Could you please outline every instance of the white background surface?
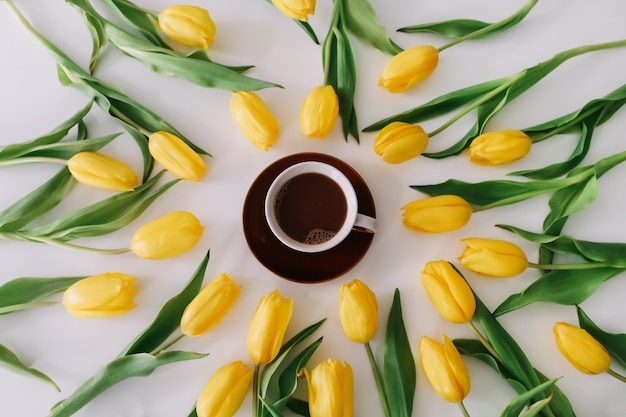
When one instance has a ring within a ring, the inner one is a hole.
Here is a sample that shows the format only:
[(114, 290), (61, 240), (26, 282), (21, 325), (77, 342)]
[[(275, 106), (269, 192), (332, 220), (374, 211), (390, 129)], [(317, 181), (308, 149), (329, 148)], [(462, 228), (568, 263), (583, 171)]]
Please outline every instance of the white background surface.
[[(211, 353), (207, 358), (160, 367), (151, 377), (125, 381), (98, 397), (75, 416), (102, 417), (186, 417), (209, 376), (221, 365), (240, 359), (249, 364), (245, 347), (248, 324), (259, 298), (275, 289), (296, 301), (288, 336), (326, 316), (327, 321), (318, 333), (325, 339), (309, 366), (331, 357), (350, 362), (355, 372), (355, 416), (382, 416), (364, 348), (345, 338), (338, 317), (339, 286), (359, 277), (378, 294), (382, 329), (372, 343), (375, 355), (382, 357), (383, 330), (394, 289), (400, 288), (408, 333), (418, 361), (417, 343), (421, 336), (472, 337), (466, 326), (450, 324), (440, 317), (429, 302), (418, 280), (424, 263), (441, 258), (455, 262), (462, 250), (460, 239), (473, 236), (511, 240), (521, 246), (534, 261), (537, 247), (493, 226), (501, 222), (540, 232), (548, 196), (474, 215), (462, 230), (438, 235), (419, 234), (402, 227), (400, 206), (421, 196), (408, 185), (437, 183), (452, 177), (470, 181), (501, 178), (515, 170), (540, 167), (568, 156), (578, 137), (561, 135), (534, 147), (526, 159), (502, 168), (472, 167), (464, 155), (444, 160), (417, 158), (396, 167), (385, 163), (372, 151), (373, 133), (361, 134), (361, 144), (342, 138), (339, 120), (328, 140), (307, 139), (300, 133), (298, 117), (301, 102), (310, 89), (322, 82), (321, 50), (296, 25), (263, 0), (194, 1), (209, 10), (218, 28), (210, 56), (220, 63), (256, 65), (249, 75), (282, 84), (285, 88), (259, 91), (282, 125), (279, 141), (266, 153), (251, 145), (234, 124), (229, 111), (230, 92), (205, 89), (175, 78), (158, 75), (111, 48), (105, 52), (95, 75), (122, 87), (128, 95), (150, 107), (214, 156), (206, 161), (210, 171), (200, 183), (181, 182), (153, 204), (139, 220), (113, 235), (79, 242), (100, 247), (126, 246), (135, 228), (178, 208), (194, 212), (206, 227), (204, 237), (192, 251), (172, 260), (146, 261), (129, 254), (110, 256), (79, 253), (28, 243), (0, 241), (0, 282), (23, 276), (68, 276), (120, 271), (138, 277), (137, 308), (125, 316), (91, 320), (75, 318), (60, 307), (19, 312), (0, 318), (0, 342), (18, 353), (26, 363), (50, 375), (63, 389), (59, 394), (43, 383), (0, 370), (0, 416), (42, 417), (53, 404), (67, 396), (148, 325), (165, 301), (182, 289), (208, 249), (212, 250), (205, 283), (225, 271), (244, 287), (235, 307), (218, 327), (203, 337), (182, 340), (176, 348)], [(307, 150), (335, 155), (352, 165), (370, 185), (379, 218), (379, 229), (364, 260), (344, 276), (324, 284), (306, 285), (288, 282), (267, 271), (250, 253), (242, 232), (241, 209), (249, 185), (268, 164), (282, 157)], [(619, 0), (554, 0), (540, 2), (521, 24), (492, 38), (464, 43), (442, 53), (439, 67), (429, 80), (405, 93), (392, 94), (377, 86), (378, 78), (389, 57), (352, 37), (358, 63), (356, 106), (361, 127), (460, 87), (518, 72), (570, 47), (626, 38), (626, 3)], [(48, 132), (84, 105), (87, 98), (78, 91), (58, 84), (52, 55), (19, 24), (6, 5), (0, 3), (0, 144), (20, 143)], [(558, 385), (569, 397), (579, 417), (625, 415), (624, 385), (607, 375), (581, 375), (558, 353), (551, 330), (555, 321), (577, 322), (573, 306), (533, 305), (504, 316), (501, 320), (537, 368), (549, 376), (564, 376)], [(624, 84), (626, 50), (591, 53), (571, 60), (505, 108), (489, 125), (488, 130), (524, 128), (570, 112)], [(372, 0), (380, 21), (403, 48), (427, 42), (439, 47), (447, 41), (436, 36), (394, 33), (401, 26), (455, 18), (471, 18), (494, 22), (521, 8), (523, 1), (505, 2), (482, 0)], [(570, 218), (564, 231), (580, 239), (623, 242), (626, 235), (624, 178), (626, 166), (618, 166), (600, 180), (600, 192), (592, 206)], [(79, 13), (61, 1), (15, 1), (33, 25), (84, 67), (92, 44)], [(507, 383), (483, 364), (467, 358), (473, 387), (465, 403), (472, 416), (495, 417), (515, 395)], [(620, 275), (604, 285), (581, 306), (600, 327), (611, 332), (626, 333), (623, 302), (626, 283)], [(33, 165), (0, 169), (0, 207), (5, 207), (44, 181), (57, 171), (57, 166)], [(538, 275), (533, 269), (511, 279), (488, 279), (462, 270), (474, 289), (490, 308), (531, 283)], [(623, 109), (597, 130), (585, 165), (625, 149)], [(461, 415), (454, 404), (445, 403), (432, 391), (419, 367), (414, 416)], [(48, 220), (110, 195), (78, 184), (60, 206), (44, 217)], [(140, 158), (134, 141), (126, 133), (103, 150), (140, 170)], [(95, 106), (87, 121), (93, 136), (122, 131)], [(456, 141), (473, 122), (467, 117), (432, 140), (429, 151)], [(331, 1), (320, 1), (310, 23), (323, 40), (333, 7)], [(251, 416), (250, 394), (236, 416)], [(139, 3), (158, 10), (171, 4), (165, 0)], [(443, 119), (423, 123), (427, 132), (439, 126)]]

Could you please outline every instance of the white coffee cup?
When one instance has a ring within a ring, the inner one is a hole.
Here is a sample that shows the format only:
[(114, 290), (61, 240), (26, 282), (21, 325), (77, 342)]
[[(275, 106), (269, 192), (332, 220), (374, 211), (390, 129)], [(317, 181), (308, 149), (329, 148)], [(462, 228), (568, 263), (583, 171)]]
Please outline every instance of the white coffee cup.
[(349, 179), (338, 169), (330, 164), (314, 161), (306, 161), (289, 166), (277, 176), (268, 189), (265, 199), (265, 217), (270, 229), (276, 238), (289, 247), (297, 251), (311, 253), (326, 251), (340, 244), (354, 230), (372, 234), (375, 230), (376, 219), (358, 212), (358, 201), (355, 189)]

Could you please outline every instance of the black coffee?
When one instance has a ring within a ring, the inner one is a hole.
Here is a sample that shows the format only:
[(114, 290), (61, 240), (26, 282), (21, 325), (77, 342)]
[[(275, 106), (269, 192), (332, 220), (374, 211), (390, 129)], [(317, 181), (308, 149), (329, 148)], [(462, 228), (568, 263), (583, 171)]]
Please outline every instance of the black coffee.
[(294, 177), (283, 186), (277, 196), (275, 210), (277, 221), (284, 232), (294, 240), (308, 244), (319, 244), (329, 240), (340, 230), (345, 220), (347, 209), (347, 203), (344, 195), (339, 185), (332, 179), (324, 175), (316, 173), (305, 173)]

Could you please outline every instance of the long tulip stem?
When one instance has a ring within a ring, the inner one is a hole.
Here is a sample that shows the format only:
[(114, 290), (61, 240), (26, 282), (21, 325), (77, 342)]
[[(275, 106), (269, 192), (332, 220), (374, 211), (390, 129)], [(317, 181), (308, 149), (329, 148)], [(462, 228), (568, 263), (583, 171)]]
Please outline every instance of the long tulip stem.
[(115, 249), (103, 249), (95, 248), (73, 244), (56, 239), (39, 236), (32, 236), (17, 232), (0, 232), (0, 239), (27, 241), (49, 244), (49, 245), (78, 251), (101, 254), (105, 254), (109, 255), (126, 253), (131, 251), (130, 247), (119, 248)]
[(62, 304), (61, 302), (55, 302), (40, 302), (26, 303), (18, 304), (2, 307), (0, 309), (0, 315), (31, 308), (43, 307), (52, 306), (58, 306)]
[(620, 374), (611, 369), (608, 369), (607, 372), (608, 374), (621, 381), (622, 382), (626, 383), (626, 376)]
[(252, 399), (253, 403), (252, 406), (253, 413), (253, 417), (260, 417), (260, 407), (259, 394), (260, 396), (259, 388), (260, 370), (261, 364), (255, 364), (253, 378), (252, 394)]
[(482, 334), (477, 328), (472, 321), (468, 321), (467, 323), (470, 328), (480, 342), (495, 359), (501, 362), (503, 362), (502, 360), (489, 341)]
[(151, 352), (152, 355), (156, 355), (161, 352), (169, 348), (182, 339), (185, 335), (181, 332), (181, 333), (172, 339), (161, 346), (158, 347)]
[(470, 417), (470, 416), (463, 402), (464, 401), (459, 401), (458, 404), (464, 417)]
[(67, 164), (67, 159), (48, 157), (22, 157), (20, 158), (16, 158), (0, 161), (0, 166), (8, 166), (21, 164), (34, 163), (52, 163)]
[(380, 372), (372, 351), (370, 344), (369, 343), (364, 343), (365, 350), (366, 350), (375, 381), (380, 398), (384, 413), (386, 417), (391, 417), (388, 401), (383, 382)]
[(610, 266), (610, 264), (598, 262), (591, 262), (587, 263), (561, 264), (543, 264), (529, 263), (528, 267), (544, 270), (573, 270), (590, 269), (606, 267)]

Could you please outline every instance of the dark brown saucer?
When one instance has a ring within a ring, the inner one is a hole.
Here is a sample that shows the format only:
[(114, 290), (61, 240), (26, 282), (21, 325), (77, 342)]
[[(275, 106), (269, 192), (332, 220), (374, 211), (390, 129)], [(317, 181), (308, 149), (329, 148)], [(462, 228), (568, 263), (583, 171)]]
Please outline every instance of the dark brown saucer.
[(284, 169), (294, 164), (306, 161), (318, 161), (327, 163), (337, 168), (347, 176), (355, 188), (359, 202), (359, 212), (374, 217), (376, 216), (374, 201), (366, 183), (356, 171), (344, 162), (332, 156), (318, 153), (301, 153), (288, 156), (276, 161), (263, 170), (251, 185), (245, 200), (243, 210), (243, 229), (249, 248), (257, 259), (269, 270), (282, 277), (292, 281), (304, 283), (318, 283), (332, 279), (344, 274), (354, 267), (363, 257), (371, 244), (374, 234), (354, 231), (339, 245), (324, 252), (312, 253), (304, 253), (296, 251), (282, 244), (271, 232), (264, 216), (264, 201), (265, 195), (275, 177)]

